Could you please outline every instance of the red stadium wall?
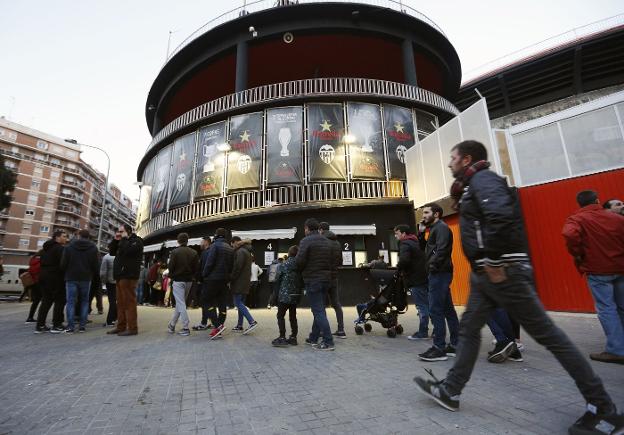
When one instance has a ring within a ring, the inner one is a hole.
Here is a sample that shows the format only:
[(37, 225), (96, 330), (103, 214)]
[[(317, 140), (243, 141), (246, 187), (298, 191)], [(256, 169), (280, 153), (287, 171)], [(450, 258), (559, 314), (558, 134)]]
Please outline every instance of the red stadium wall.
[(612, 171), (519, 189), (522, 208), (535, 275), (537, 291), (546, 308), (550, 310), (581, 312), (594, 312), (594, 305), (586, 283), (574, 266), (572, 258), (567, 252), (561, 231), (566, 218), (578, 208), (575, 199), (577, 192), (588, 189), (597, 191), (602, 201), (614, 197), (622, 198), (624, 194), (624, 169)]

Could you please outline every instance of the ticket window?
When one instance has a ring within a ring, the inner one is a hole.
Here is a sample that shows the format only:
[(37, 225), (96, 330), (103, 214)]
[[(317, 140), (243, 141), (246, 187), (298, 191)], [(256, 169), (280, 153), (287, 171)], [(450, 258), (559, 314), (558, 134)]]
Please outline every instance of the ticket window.
[(367, 264), (370, 260), (367, 258), (367, 254), (366, 247), (364, 237), (354, 237), (353, 241), (354, 247), (353, 245), (354, 250), (355, 266), (359, 266), (363, 264)]

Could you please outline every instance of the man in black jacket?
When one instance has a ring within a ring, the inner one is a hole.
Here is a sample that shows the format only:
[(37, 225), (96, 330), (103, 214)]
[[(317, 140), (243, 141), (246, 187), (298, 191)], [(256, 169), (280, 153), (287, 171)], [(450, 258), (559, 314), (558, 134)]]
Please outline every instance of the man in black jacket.
[(110, 254), (115, 257), (113, 265), (113, 274), (116, 282), (117, 294), (117, 315), (118, 317), (116, 327), (112, 330), (107, 332), (107, 334), (116, 334), (120, 336), (138, 335), (136, 294), (135, 291), (139, 276), (143, 253), (143, 240), (132, 232), (132, 227), (127, 224), (123, 224), (109, 247)]
[(328, 293), (329, 301), (336, 314), (337, 324), (337, 330), (332, 334), (338, 338), (345, 339), (347, 338), (344, 328), (344, 319), (342, 307), (339, 297), (337, 274), (337, 267), (342, 264), (341, 251), (341, 246), (337, 239), (337, 236), (330, 229), (329, 222), (321, 222), (319, 225), (319, 233), (331, 241), (335, 245), (334, 254), (335, 267), (332, 268), (331, 277), (331, 284)]
[[(446, 223), (441, 220), (444, 211), (437, 203), (428, 203), (423, 208), (423, 218), (419, 230), (419, 239), (421, 247), (425, 250), (426, 262), (426, 268), (428, 275), (428, 292), (430, 315), (434, 330), (433, 346), (425, 352), (419, 355), (420, 359), (426, 361), (436, 361), (447, 360), (448, 356), (455, 356), (455, 349), (457, 345), (459, 328), (459, 320), (453, 304), (450, 288), (453, 275), (453, 267), (451, 257), (452, 253), (453, 235)], [(449, 331), (449, 344), (446, 343), (446, 326), (447, 322)], [(429, 228), (429, 237), (425, 240), (425, 228)]]
[(624, 428), (624, 416), (616, 415), (616, 408), (600, 380), (584, 357), (563, 331), (558, 328), (545, 312), (534, 290), (531, 264), (525, 249), (525, 236), (517, 200), (514, 193), (507, 185), (506, 180), (490, 170), (485, 147), (477, 141), (465, 141), (455, 146), (451, 151), (450, 167), (455, 179), (450, 195), (459, 203), (461, 237), (463, 250), (472, 265), (470, 297), (460, 323), (460, 334), (457, 359), (444, 380), (428, 380), (418, 377), (414, 379), (420, 390), (447, 409), (454, 411), (459, 409), (459, 396), (469, 379), (478, 355), (481, 338), (480, 331), (494, 310), (499, 306), (503, 308), (540, 344), (548, 348), (574, 380), (587, 403), (587, 411), (569, 430), (569, 434), (617, 433)]
[(419, 330), (412, 335), (407, 338), (411, 340), (427, 339), (429, 336), (428, 330), (429, 318), (429, 306), (427, 282), (427, 276), (425, 268), (425, 256), (421, 249), (417, 238), (408, 225), (397, 225), (394, 229), (395, 238), (399, 241), (399, 257), (397, 268), (403, 279), (403, 284), (410, 292), (418, 311), (419, 317)]
[[(62, 324), (64, 319), (63, 313), (63, 309), (65, 305), (65, 291), (64, 276), (61, 266), (61, 259), (64, 245), (68, 242), (67, 234), (63, 230), (58, 230), (53, 233), (53, 237), (44, 243), (41, 258), (41, 263), (40, 284), (42, 288), (43, 298), (39, 308), (36, 328), (35, 333), (49, 332), (54, 333), (62, 333), (64, 329)], [(46, 327), (46, 321), (47, 315), (52, 304), (54, 304), (53, 315), (53, 328)]]
[[(203, 282), (203, 287), (202, 292), (206, 292), (206, 298), (208, 306), (207, 314), (214, 328), (210, 333), (210, 340), (218, 337), (223, 333), (227, 310), (227, 299), (228, 285), (232, 270), (234, 258), (234, 250), (226, 240), (227, 232), (226, 228), (218, 228), (215, 232), (214, 241), (208, 250), (202, 272)], [(217, 308), (219, 312), (217, 317)]]
[(201, 252), (197, 277), (197, 284), (199, 288), (202, 314), (201, 321), (192, 327), (193, 330), (200, 331), (208, 329), (208, 310), (209, 308), (207, 296), (207, 292), (203, 284), (203, 270), (205, 266), (210, 246), (212, 242), (210, 236), (203, 236), (201, 244)]
[[(335, 350), (333, 339), (325, 309), (325, 299), (331, 285), (332, 270), (336, 267), (335, 260), (337, 247), (333, 242), (319, 233), (319, 222), (313, 218), (308, 218), (304, 224), (304, 231), (306, 236), (301, 240), (298, 253), (295, 258), (298, 269), (301, 271), (307, 295), (314, 318), (311, 332), (306, 342), (313, 345), (314, 349), (331, 351)], [(323, 338), (322, 342), (318, 343), (319, 336)]]
[(74, 327), (75, 305), (77, 298), (80, 304), (80, 315), (79, 332), (85, 332), (89, 303), (89, 295), (91, 287), (91, 282), (99, 274), (97, 246), (90, 240), (90, 235), (88, 230), (83, 229), (78, 232), (78, 237), (73, 239), (64, 249), (61, 260), (61, 268), (65, 271), (66, 293), (66, 300), (67, 326), (64, 332), (70, 334), (74, 332)]

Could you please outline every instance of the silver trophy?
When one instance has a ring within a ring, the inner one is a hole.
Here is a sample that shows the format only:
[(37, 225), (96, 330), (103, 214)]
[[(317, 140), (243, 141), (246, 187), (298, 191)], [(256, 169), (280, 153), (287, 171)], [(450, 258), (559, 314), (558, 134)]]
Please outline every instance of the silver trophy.
[(365, 143), (362, 145), (361, 150), (362, 152), (371, 153), (373, 152), (373, 149), (369, 142), (370, 141), (370, 137), (373, 133), (373, 129), (370, 125), (366, 124), (365, 124), (361, 126), (361, 129)]
[(286, 127), (281, 128), (278, 134), (278, 140), (281, 146), (280, 156), (285, 157), (289, 156), (288, 146), (291, 140), (292, 136), (290, 128)]
[(204, 165), (203, 168), (203, 172), (211, 172), (215, 170), (215, 166), (212, 160), (212, 158), (214, 155), (213, 151), (214, 145), (203, 145), (203, 156), (208, 159), (207, 160)]

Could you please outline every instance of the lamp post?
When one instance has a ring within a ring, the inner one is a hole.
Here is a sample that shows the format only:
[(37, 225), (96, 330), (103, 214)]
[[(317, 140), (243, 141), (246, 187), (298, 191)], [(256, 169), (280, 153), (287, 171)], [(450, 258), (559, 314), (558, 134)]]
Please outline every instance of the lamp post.
[(74, 139), (65, 139), (66, 142), (76, 145), (96, 149), (103, 152), (107, 158), (107, 171), (105, 181), (103, 202), (101, 211), (97, 242), (97, 247), (100, 251), (100, 247), (103, 225), (104, 217), (104, 213), (106, 205), (107, 194), (108, 190), (108, 184), (110, 168), (110, 158), (108, 154), (105, 150), (101, 148), (96, 146), (79, 143)]

